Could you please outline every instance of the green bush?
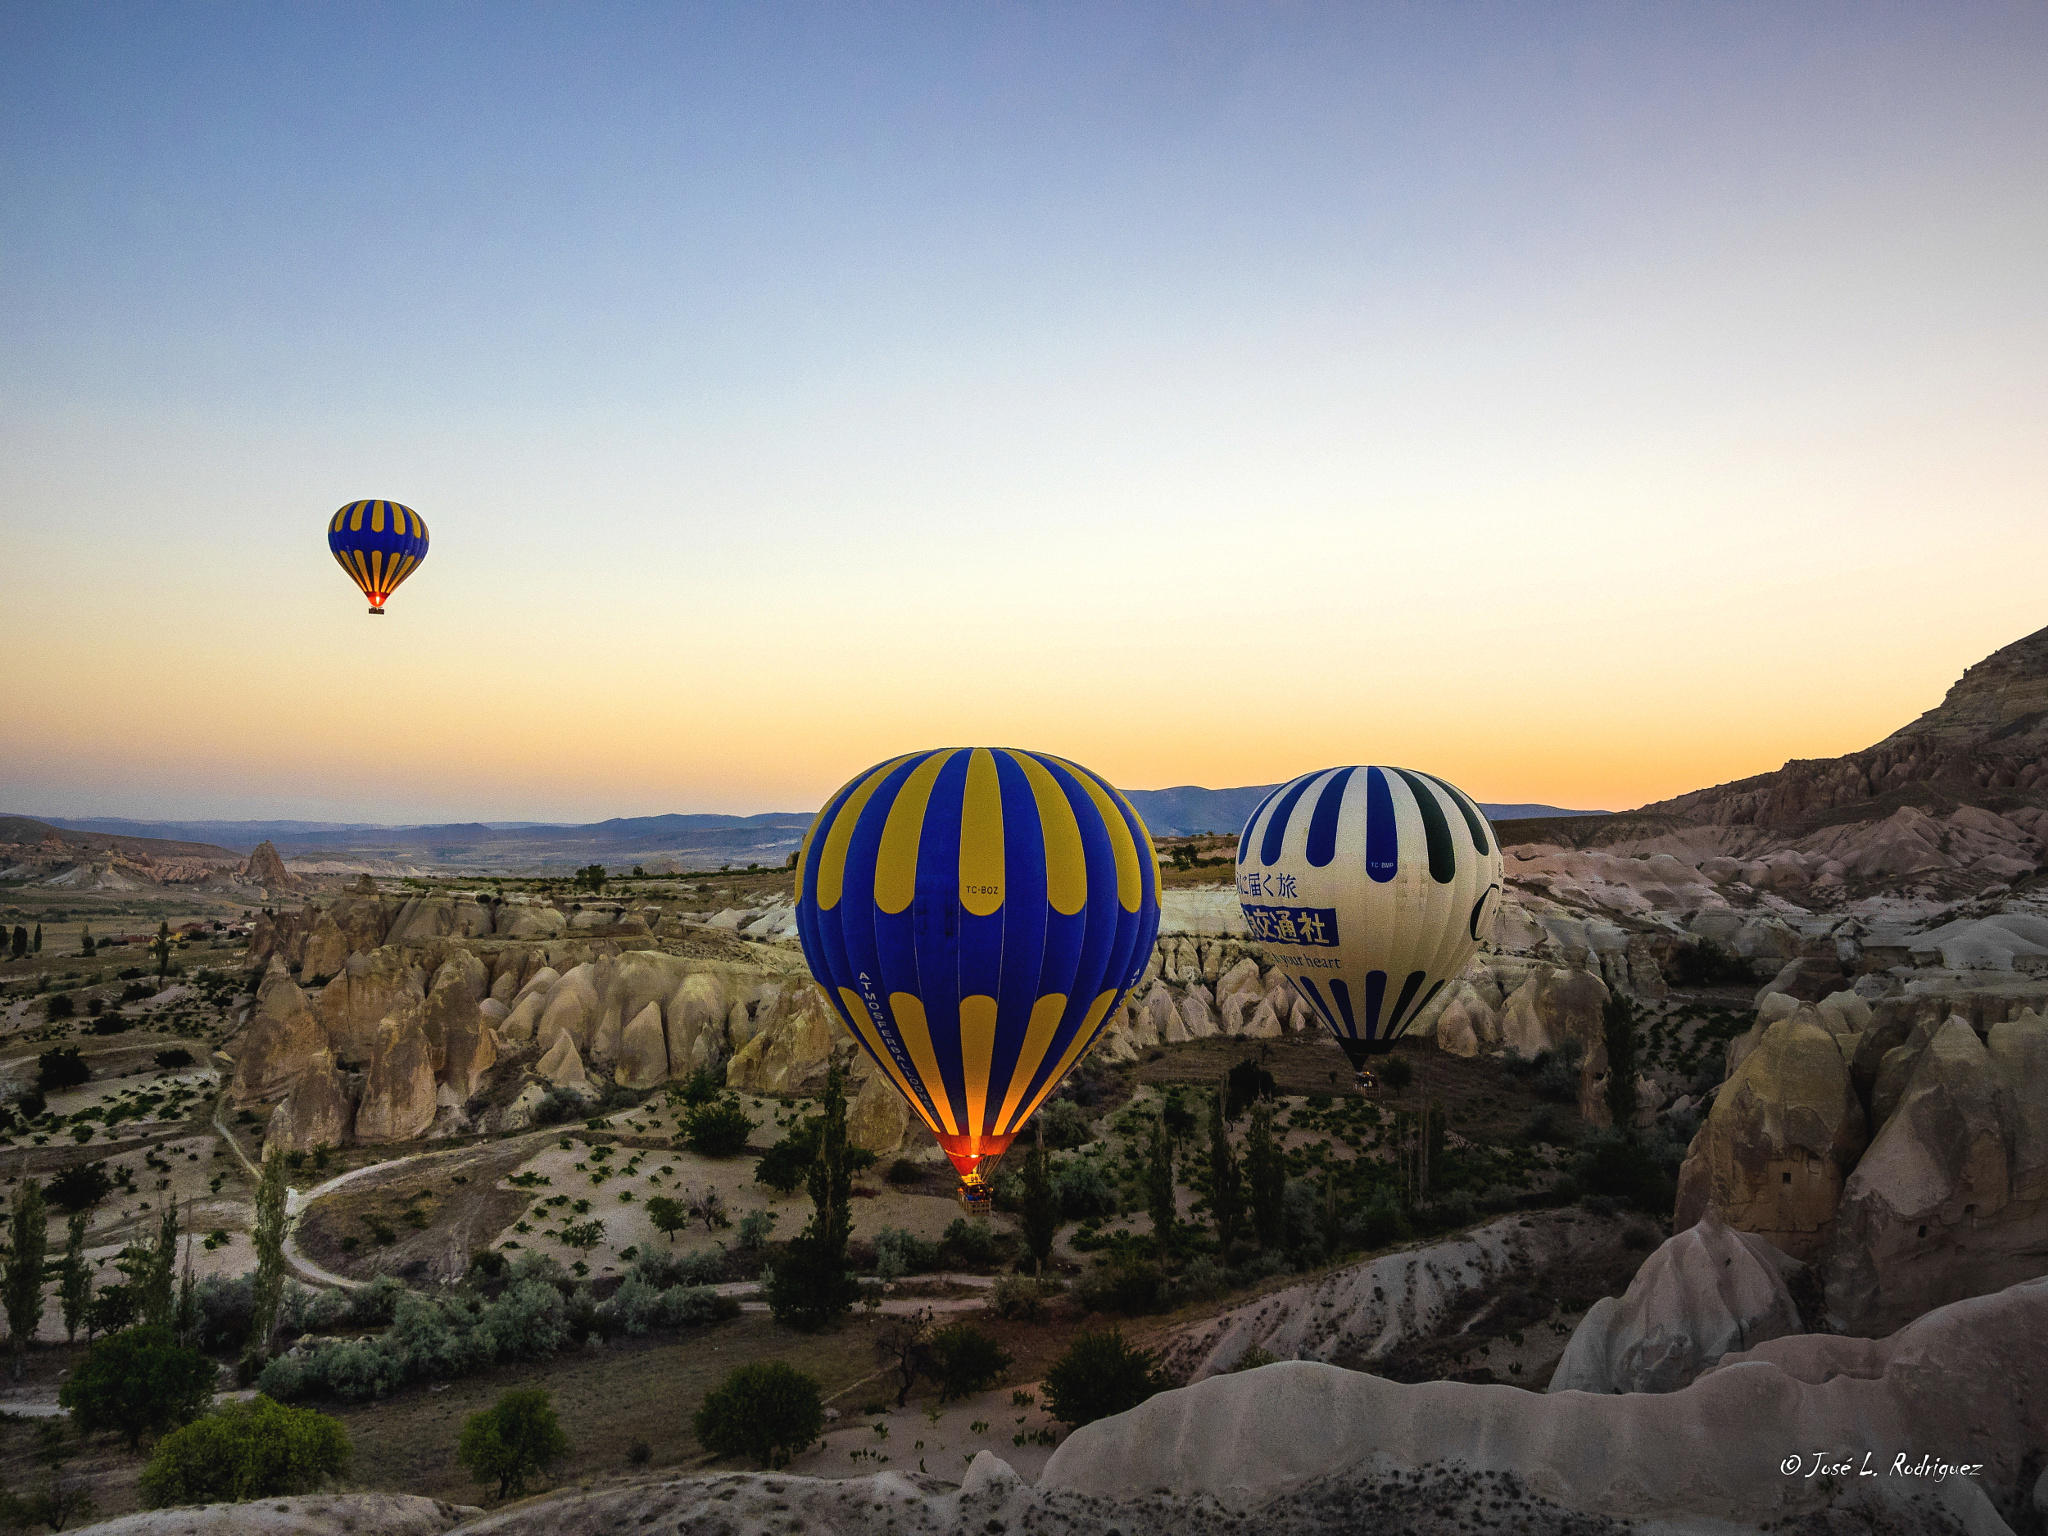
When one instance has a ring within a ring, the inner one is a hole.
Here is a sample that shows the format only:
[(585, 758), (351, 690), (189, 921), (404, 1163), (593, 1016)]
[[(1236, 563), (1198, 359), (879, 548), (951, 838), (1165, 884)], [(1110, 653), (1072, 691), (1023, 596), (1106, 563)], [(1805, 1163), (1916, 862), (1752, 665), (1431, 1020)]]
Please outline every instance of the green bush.
[(702, 1156), (717, 1158), (734, 1156), (744, 1151), (755, 1123), (747, 1114), (736, 1097), (729, 1096), (693, 1108), (683, 1117), (681, 1139), (690, 1150)]
[(962, 1322), (941, 1329), (932, 1335), (928, 1345), (942, 1401), (957, 1399), (984, 1390), (995, 1383), (1011, 1365), (1011, 1355), (991, 1337), (972, 1325)]
[(253, 1401), (230, 1403), (162, 1437), (139, 1481), (145, 1507), (229, 1502), (310, 1492), (346, 1471), (351, 1459), (350, 1440), (339, 1421), (313, 1410), (287, 1407), (259, 1394)]
[(94, 1344), (60, 1387), (59, 1400), (81, 1433), (118, 1432), (135, 1449), (145, 1435), (159, 1434), (192, 1420), (210, 1404), (218, 1368), (197, 1350), (178, 1343), (167, 1328), (157, 1325), (123, 1329)]
[(825, 1419), (818, 1384), (809, 1376), (784, 1363), (771, 1361), (737, 1367), (704, 1399), (695, 1416), (693, 1428), (700, 1445), (717, 1456), (742, 1456), (774, 1469), (817, 1440)]
[[(817, 1156), (821, 1120), (816, 1114), (800, 1118), (756, 1163), (755, 1180), (783, 1194), (791, 1194), (803, 1185)], [(871, 1151), (849, 1145), (845, 1149), (846, 1170), (850, 1174), (858, 1173), (874, 1165), (877, 1156)]]
[(190, 1051), (182, 1047), (173, 1047), (155, 1053), (154, 1060), (158, 1067), (165, 1070), (176, 1070), (191, 1066), (194, 1059)]
[(1131, 1409), (1165, 1387), (1153, 1354), (1130, 1346), (1118, 1330), (1082, 1333), (1044, 1378), (1047, 1409), (1055, 1419), (1074, 1428)]
[(468, 1417), (458, 1442), (457, 1457), (480, 1485), (496, 1484), (499, 1499), (524, 1492), (528, 1479), (537, 1477), (568, 1454), (569, 1444), (550, 1402), (548, 1393), (540, 1389), (515, 1389), (504, 1393), (493, 1407)]
[(1672, 982), (1684, 989), (1749, 984), (1756, 980), (1752, 964), (1709, 939), (1679, 945), (1668, 963), (1668, 973)]
[(74, 998), (69, 993), (56, 993), (48, 996), (45, 1001), (44, 1012), (46, 1021), (54, 1022), (73, 1017), (76, 1011)]
[(91, 1071), (77, 1047), (58, 1047), (40, 1054), (37, 1059), (37, 1086), (45, 1093), (82, 1085), (91, 1079)]
[(1118, 1203), (1114, 1188), (1096, 1161), (1083, 1157), (1069, 1160), (1059, 1165), (1053, 1175), (1053, 1186), (1062, 1216), (1071, 1222), (1110, 1217), (1117, 1213)]
[(45, 1187), (45, 1195), (50, 1204), (66, 1212), (87, 1210), (96, 1205), (112, 1191), (112, 1181), (103, 1163), (72, 1164), (55, 1175)]
[(711, 1103), (717, 1099), (722, 1089), (723, 1081), (721, 1074), (708, 1067), (698, 1067), (683, 1082), (670, 1086), (668, 1096), (674, 1101), (688, 1107), (696, 1107)]
[(965, 1268), (983, 1268), (996, 1262), (998, 1255), (998, 1238), (987, 1220), (971, 1221), (964, 1217), (956, 1217), (950, 1223), (940, 1239), (940, 1256), (946, 1262)]
[(910, 1274), (928, 1271), (939, 1266), (938, 1246), (918, 1238), (906, 1229), (884, 1227), (877, 1231), (872, 1241), (875, 1257), (875, 1273), (880, 1279), (891, 1280)]

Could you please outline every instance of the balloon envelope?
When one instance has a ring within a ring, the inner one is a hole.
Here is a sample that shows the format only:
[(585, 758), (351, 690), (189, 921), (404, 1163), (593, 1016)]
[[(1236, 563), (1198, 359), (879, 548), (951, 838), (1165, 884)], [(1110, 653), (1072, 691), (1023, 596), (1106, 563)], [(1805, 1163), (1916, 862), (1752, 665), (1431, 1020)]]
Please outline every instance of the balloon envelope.
[(1253, 937), (1265, 943), (1298, 992), (1336, 1036), (1356, 1068), (1373, 1052), (1387, 1049), (1446, 984), (1460, 973), (1490, 930), (1502, 889), (1504, 863), (1489, 823), (1469, 797), (1439, 778), (1401, 768), (1349, 765), (1307, 774), (1279, 787), (1253, 812), (1240, 839), (1236, 864), (1239, 899)]
[(965, 1180), (973, 1181), (1089, 1049), (1150, 960), (1160, 917), (1152, 843), (1141, 818), (1120, 793), (1090, 771), (1051, 755), (1004, 749), (958, 748), (909, 754), (878, 765), (841, 788), (815, 818), (799, 853), (797, 919), (805, 959), (850, 1032), (936, 1136)]
[(388, 500), (361, 500), (344, 505), (331, 518), (328, 533), (331, 554), (369, 599), (371, 613), (382, 613), (385, 601), (427, 556), (428, 528), (413, 509)]

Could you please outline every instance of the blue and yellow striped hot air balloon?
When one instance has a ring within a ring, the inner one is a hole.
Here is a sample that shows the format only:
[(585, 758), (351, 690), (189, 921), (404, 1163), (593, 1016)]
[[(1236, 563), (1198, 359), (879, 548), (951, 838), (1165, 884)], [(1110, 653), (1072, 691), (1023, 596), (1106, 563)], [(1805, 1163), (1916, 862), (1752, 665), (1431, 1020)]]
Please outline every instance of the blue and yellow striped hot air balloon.
[(1236, 864), (1239, 901), (1253, 936), (1266, 944), (1298, 993), (1334, 1034), (1363, 1083), (1371, 1055), (1387, 1050), (1490, 936), (1505, 878), (1499, 844), (1481, 810), (1466, 794), (1434, 775), (1393, 767), (1345, 766), (1302, 775), (1275, 789), (1253, 812), (1240, 839)]
[(385, 601), (426, 557), (429, 539), (425, 522), (410, 508), (389, 500), (357, 500), (342, 507), (331, 517), (328, 534), (330, 549), (339, 564), (369, 599), (371, 614), (383, 614)]
[(936, 1135), (972, 1201), (984, 1192), (983, 1171), (1088, 1050), (1149, 962), (1160, 921), (1156, 867), (1148, 829), (1124, 796), (1096, 774), (1058, 757), (1010, 749), (958, 748), (908, 754), (873, 767), (833, 795), (807, 832), (797, 863), (797, 926), (809, 968), (856, 1039)]

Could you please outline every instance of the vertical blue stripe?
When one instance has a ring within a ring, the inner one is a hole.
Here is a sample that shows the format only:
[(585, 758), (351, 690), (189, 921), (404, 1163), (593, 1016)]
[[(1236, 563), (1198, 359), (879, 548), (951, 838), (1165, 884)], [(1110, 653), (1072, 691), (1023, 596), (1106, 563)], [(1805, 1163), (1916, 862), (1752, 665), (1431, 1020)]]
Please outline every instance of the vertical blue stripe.
[(1377, 1038), (1380, 1032), (1380, 1021), (1388, 979), (1387, 972), (1376, 969), (1369, 972), (1366, 978), (1367, 1038)]
[(1308, 863), (1317, 868), (1326, 867), (1334, 859), (1336, 834), (1348, 782), (1355, 770), (1350, 766), (1338, 771), (1324, 786), (1318, 797), (1310, 822), (1306, 851)]
[(1296, 805), (1310, 784), (1319, 775), (1311, 773), (1295, 781), (1285, 792), (1275, 806), (1262, 838), (1260, 862), (1267, 865), (1274, 863), (1280, 856), (1290, 820)]
[(1427, 974), (1419, 969), (1408, 974), (1387, 1026), (1387, 1033), (1390, 1038), (1405, 1026), (1410, 1005)]
[(1415, 799), (1424, 824), (1429, 868), (1432, 879), (1439, 884), (1449, 884), (1457, 874), (1457, 855), (1452, 840), (1449, 825), (1440, 803), (1418, 775), (1410, 771), (1398, 768), (1392, 771), (1399, 774)]
[(1399, 840), (1390, 787), (1381, 768), (1375, 766), (1367, 768), (1368, 812), (1366, 859), (1367, 873), (1372, 880), (1383, 883), (1393, 879), (1399, 868)]
[(1358, 1038), (1358, 1031), (1348, 984), (1341, 978), (1333, 976), (1329, 982), (1329, 989), (1342, 1017), (1343, 1033), (1353, 1038)]

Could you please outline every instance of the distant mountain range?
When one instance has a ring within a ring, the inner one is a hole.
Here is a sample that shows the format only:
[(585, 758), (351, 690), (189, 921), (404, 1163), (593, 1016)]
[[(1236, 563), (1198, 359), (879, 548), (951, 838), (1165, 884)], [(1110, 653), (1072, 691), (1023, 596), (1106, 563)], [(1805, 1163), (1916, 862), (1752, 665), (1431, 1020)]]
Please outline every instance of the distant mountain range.
[[(341, 864), (359, 861), (497, 871), (568, 867), (594, 862), (620, 867), (638, 863), (653, 869), (703, 869), (725, 864), (780, 863), (797, 847), (813, 816), (803, 811), (737, 816), (706, 813), (619, 818), (588, 824), (481, 822), (395, 826), (302, 820), (198, 821), (39, 817), (48, 826), (115, 840), (153, 840), (205, 845), (245, 855), (267, 839), (288, 859)], [(1236, 832), (1273, 785), (1218, 789), (1190, 786), (1126, 792), (1156, 836)], [(1483, 805), (1493, 820), (1589, 814), (1530, 804)]]

